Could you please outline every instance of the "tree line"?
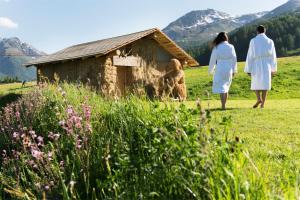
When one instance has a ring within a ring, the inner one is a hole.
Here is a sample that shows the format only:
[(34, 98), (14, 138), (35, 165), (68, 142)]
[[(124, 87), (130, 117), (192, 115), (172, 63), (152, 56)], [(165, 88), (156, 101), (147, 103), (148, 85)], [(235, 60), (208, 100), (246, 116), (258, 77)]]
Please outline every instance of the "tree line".
[[(300, 15), (299, 11), (294, 13), (291, 13), (280, 16), (267, 21), (258, 21), (248, 25), (244, 26), (233, 31), (229, 33), (229, 37), (230, 43), (234, 44), (238, 57), (238, 61), (245, 61), (247, 55), (250, 39), (256, 36), (256, 27), (262, 23), (267, 29), (267, 34), (272, 40), (273, 38), (276, 48), (278, 57), (283, 57), (295, 54), (300, 54)], [(186, 49), (201, 65), (208, 65), (212, 48), (211, 41), (199, 47), (192, 47)]]

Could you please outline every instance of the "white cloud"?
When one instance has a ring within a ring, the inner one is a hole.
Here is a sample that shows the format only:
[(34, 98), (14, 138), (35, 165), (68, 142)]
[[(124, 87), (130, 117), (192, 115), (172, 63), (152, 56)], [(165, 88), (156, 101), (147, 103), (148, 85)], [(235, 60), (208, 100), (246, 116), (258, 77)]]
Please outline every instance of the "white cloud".
[(9, 28), (17, 28), (18, 26), (19, 25), (10, 19), (6, 17), (0, 17), (0, 27)]

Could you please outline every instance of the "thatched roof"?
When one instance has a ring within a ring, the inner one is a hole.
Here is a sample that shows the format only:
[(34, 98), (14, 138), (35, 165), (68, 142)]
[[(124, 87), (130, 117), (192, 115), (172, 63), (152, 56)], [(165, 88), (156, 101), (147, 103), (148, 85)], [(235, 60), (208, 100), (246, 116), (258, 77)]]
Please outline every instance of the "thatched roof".
[(73, 46), (67, 48), (50, 55), (39, 57), (41, 58), (34, 59), (24, 65), (27, 66), (39, 65), (43, 64), (52, 63), (70, 60), (75, 60), (81, 58), (86, 58), (94, 56), (102, 56), (107, 54), (129, 44), (147, 36), (154, 34), (153, 40), (154, 39), (164, 48), (171, 54), (176, 58), (183, 61), (186, 61), (189, 66), (195, 66), (199, 65), (195, 59), (193, 58), (182, 49), (165, 34), (156, 28), (121, 36), (107, 39), (86, 43), (81, 44)]

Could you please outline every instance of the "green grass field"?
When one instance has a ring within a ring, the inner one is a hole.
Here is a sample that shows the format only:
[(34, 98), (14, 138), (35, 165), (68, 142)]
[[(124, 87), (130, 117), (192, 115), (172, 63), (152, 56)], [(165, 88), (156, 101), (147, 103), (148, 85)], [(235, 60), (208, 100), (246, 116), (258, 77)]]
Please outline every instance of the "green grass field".
[[(228, 103), (228, 111), (219, 111), (220, 103), (216, 94), (208, 97), (212, 100), (208, 100), (207, 93), (211, 91), (212, 77), (208, 75), (208, 68), (206, 67), (186, 70), (186, 77), (188, 91), (190, 99), (197, 99), (198, 97), (205, 100), (203, 103), (206, 108), (212, 109), (212, 119), (216, 124), (220, 122), (223, 117), (231, 118), (231, 136), (236, 136), (242, 139), (249, 151), (251, 156), (264, 176), (270, 181), (278, 182), (280, 185), (281, 177), (286, 176), (295, 176), (297, 171), (299, 172), (300, 166), (300, 57), (279, 58), (278, 67), (278, 73), (273, 79), (273, 83), (272, 90), (269, 94), (265, 109), (252, 109), (252, 106), (255, 102), (255, 96), (250, 89), (250, 79), (243, 71), (244, 63), (239, 63), (239, 72), (234, 79), (230, 93), (230, 99)], [(196, 103), (192, 101), (187, 104), (192, 106)]]
[(31, 90), (35, 87), (36, 83), (37, 82), (28, 82), (30, 83), (26, 83), (26, 85), (22, 87), (22, 83), (1, 84), (0, 85), (0, 108), (6, 105), (6, 104), (16, 100), (17, 99), (23, 94)]
[[(251, 106), (256, 102), (252, 100), (233, 100), (228, 102), (228, 111), (223, 111), (219, 109), (220, 105), (219, 101), (214, 100), (202, 102), (204, 107), (211, 110), (213, 124), (219, 124), (223, 118), (231, 118), (230, 133), (229, 137), (238, 137), (242, 140), (259, 170), (269, 181), (280, 184), (281, 178), (288, 174), (293, 177), (300, 168), (300, 99), (287, 99), (275, 100), (273, 99), (268, 101), (265, 109), (252, 109)], [(195, 107), (195, 102), (188, 102), (188, 106)]]
[[(213, 95), (208, 97), (206, 93), (211, 91), (212, 77), (207, 74), (207, 67), (188, 69), (186, 71), (186, 78), (189, 95), (189, 101), (184, 103), (189, 107), (195, 107), (195, 99), (199, 98), (205, 100), (201, 102), (205, 108), (211, 111), (212, 119), (212, 124), (220, 130), (224, 127), (219, 125), (223, 118), (231, 119), (229, 132), (231, 137), (237, 137), (242, 140), (249, 152), (254, 165), (257, 167), (259, 176), (264, 177), (265, 181), (277, 186), (274, 190), (285, 184), (285, 180), (290, 179), (298, 179), (300, 182), (300, 57), (279, 58), (278, 74), (273, 78), (273, 88), (269, 95), (265, 109), (252, 109), (252, 106), (255, 102), (255, 96), (250, 90), (250, 79), (243, 71), (243, 63), (239, 63), (239, 74), (235, 77), (230, 94), (227, 111), (221, 111), (218, 96)], [(21, 84), (16, 84), (0, 85), (0, 107), (9, 101), (4, 98), (12, 94), (17, 95), (30, 90), (35, 83), (30, 83), (27, 88), (21, 90)], [(241, 168), (242, 172), (247, 174), (247, 168)]]
[[(278, 71), (277, 75), (273, 79), (273, 85), (272, 90), (269, 95), (270, 98), (275, 99), (283, 99), (300, 98), (300, 57), (289, 57), (279, 59), (278, 64)], [(192, 68), (186, 70), (186, 79), (188, 91), (189, 98), (194, 100), (199, 97), (202, 99), (207, 99), (207, 92), (211, 93), (212, 80), (212, 76), (208, 74), (208, 67), (203, 67), (201, 68)], [(234, 79), (232, 85), (230, 92), (231, 99), (254, 99), (255, 95), (250, 90), (250, 77), (244, 73), (244, 63), (239, 63), (239, 72)], [(216, 99), (219, 96), (214, 95), (210, 98)]]

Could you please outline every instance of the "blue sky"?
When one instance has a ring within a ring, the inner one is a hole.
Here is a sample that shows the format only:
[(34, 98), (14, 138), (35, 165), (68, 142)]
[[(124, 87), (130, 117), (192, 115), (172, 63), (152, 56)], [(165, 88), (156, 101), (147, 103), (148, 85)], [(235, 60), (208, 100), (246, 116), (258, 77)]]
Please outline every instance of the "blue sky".
[(173, 21), (190, 11), (211, 8), (226, 12), (232, 15), (239, 15), (243, 14), (270, 10), (288, 1), (286, 0), (188, 0), (92, 0), (0, 0), (0, 37), (11, 37), (15, 36), (43, 51), (51, 53), (71, 45), (115, 36), (138, 31), (154, 27), (163, 28)]

